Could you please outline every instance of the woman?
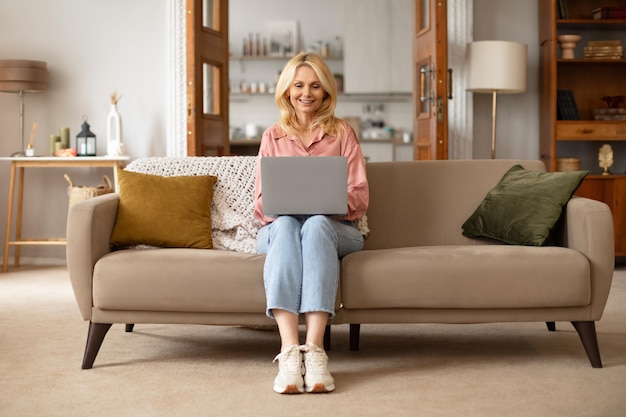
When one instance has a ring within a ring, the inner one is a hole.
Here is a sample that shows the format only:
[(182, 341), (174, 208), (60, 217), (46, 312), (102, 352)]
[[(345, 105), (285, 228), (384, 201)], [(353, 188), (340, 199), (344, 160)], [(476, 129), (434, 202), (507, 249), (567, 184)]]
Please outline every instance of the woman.
[[(333, 317), (338, 280), (340, 258), (363, 247), (363, 236), (352, 222), (364, 215), (368, 206), (369, 196), (364, 159), (354, 131), (347, 122), (335, 117), (336, 89), (331, 71), (319, 55), (300, 53), (286, 64), (277, 82), (275, 98), (281, 114), (280, 120), (264, 132), (258, 156), (346, 156), (348, 161), (348, 215), (341, 217), (317, 216), (282, 216), (275, 218), (264, 215), (262, 204), (262, 188), (259, 163), (257, 167), (255, 198), (255, 217), (264, 225), (257, 235), (258, 252), (267, 253), (264, 268), (264, 279), (267, 301), (267, 315), (276, 320), (281, 338), (281, 353), (274, 359), (279, 361), (279, 372), (274, 381), (274, 390), (279, 393), (330, 392), (335, 389), (334, 381), (327, 368), (327, 356), (322, 347), (324, 332), (328, 319)], [(301, 313), (305, 317), (306, 333), (305, 344), (300, 346), (298, 326)]]

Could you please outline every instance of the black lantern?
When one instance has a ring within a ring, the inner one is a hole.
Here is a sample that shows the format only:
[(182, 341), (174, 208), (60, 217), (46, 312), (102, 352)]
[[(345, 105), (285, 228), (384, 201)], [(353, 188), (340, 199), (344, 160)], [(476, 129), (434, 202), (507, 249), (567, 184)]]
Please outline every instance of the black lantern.
[(86, 115), (83, 119), (83, 123), (81, 127), (81, 131), (77, 134), (76, 139), (76, 148), (77, 156), (96, 156), (96, 136), (90, 131), (90, 127), (87, 121)]

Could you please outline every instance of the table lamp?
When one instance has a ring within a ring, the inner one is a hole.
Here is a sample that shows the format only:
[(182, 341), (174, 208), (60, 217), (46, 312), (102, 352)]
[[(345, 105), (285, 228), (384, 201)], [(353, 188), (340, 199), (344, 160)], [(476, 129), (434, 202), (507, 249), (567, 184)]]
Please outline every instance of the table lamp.
[(527, 45), (518, 42), (500, 41), (479, 41), (468, 44), (466, 60), (468, 70), (467, 91), (478, 93), (492, 93), (492, 125), (491, 148), (491, 158), (495, 160), (495, 142), (496, 122), (497, 94), (511, 94), (524, 92), (526, 88), (527, 60)]
[(11, 155), (13, 156), (25, 156), (24, 133), (24, 94), (46, 91), (48, 83), (48, 74), (46, 62), (27, 60), (0, 60), (0, 92), (18, 93), (19, 97), (20, 130), (21, 134), (21, 150)]

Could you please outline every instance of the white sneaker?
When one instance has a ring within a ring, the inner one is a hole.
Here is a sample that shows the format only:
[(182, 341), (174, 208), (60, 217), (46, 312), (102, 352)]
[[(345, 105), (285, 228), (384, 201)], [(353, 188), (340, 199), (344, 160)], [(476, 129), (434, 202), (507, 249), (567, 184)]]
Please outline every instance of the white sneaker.
[(301, 347), (304, 352), (304, 363), (305, 367), (304, 386), (306, 392), (315, 393), (327, 393), (335, 390), (334, 380), (327, 368), (328, 357), (325, 351), (314, 344), (309, 343)]
[(302, 363), (302, 354), (299, 346), (294, 344), (285, 349), (275, 357), (273, 362), (279, 361), (279, 371), (274, 381), (274, 385), (273, 390), (278, 393), (285, 394), (299, 394), (304, 392), (304, 387)]

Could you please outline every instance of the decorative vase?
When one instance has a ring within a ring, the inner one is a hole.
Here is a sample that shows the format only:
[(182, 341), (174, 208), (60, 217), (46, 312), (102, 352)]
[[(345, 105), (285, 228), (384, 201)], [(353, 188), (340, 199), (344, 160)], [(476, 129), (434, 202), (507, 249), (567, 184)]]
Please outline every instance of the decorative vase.
[(121, 118), (117, 110), (116, 102), (111, 104), (111, 109), (108, 115), (107, 122), (107, 156), (120, 156), (124, 155), (124, 148), (122, 136), (122, 125)]
[(582, 37), (578, 35), (561, 35), (556, 38), (562, 50), (562, 59), (574, 59), (575, 55), (574, 51), (576, 46), (576, 43), (580, 41)]

